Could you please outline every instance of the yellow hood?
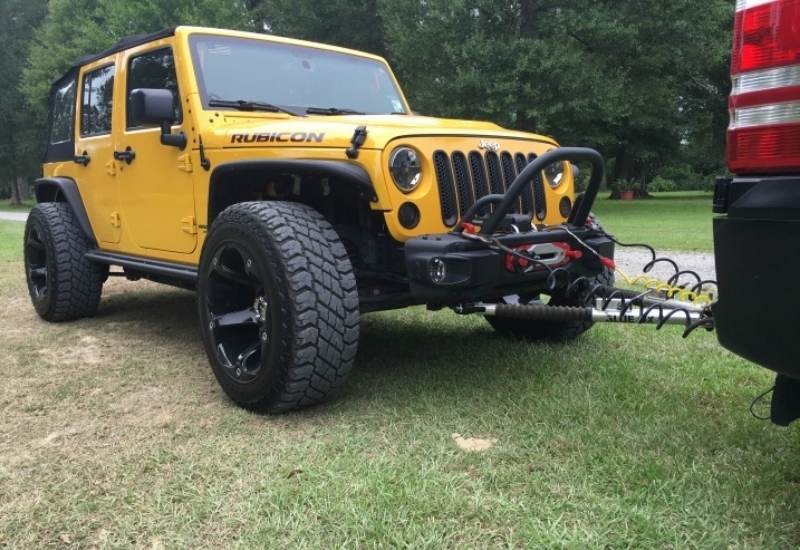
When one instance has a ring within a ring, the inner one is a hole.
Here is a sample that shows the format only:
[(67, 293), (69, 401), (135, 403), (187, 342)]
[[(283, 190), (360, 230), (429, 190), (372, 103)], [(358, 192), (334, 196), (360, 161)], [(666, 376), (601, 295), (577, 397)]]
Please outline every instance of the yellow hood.
[(505, 129), (493, 123), (476, 121), (445, 119), (420, 116), (394, 115), (361, 115), (290, 117), (286, 115), (220, 112), (202, 137), (206, 148), (224, 148), (300, 146), (306, 147), (347, 148), (357, 127), (366, 126), (367, 138), (362, 148), (366, 150), (381, 150), (394, 140), (407, 137), (455, 136), (462, 137), (466, 136), (529, 140), (556, 145), (553, 139), (545, 136)]

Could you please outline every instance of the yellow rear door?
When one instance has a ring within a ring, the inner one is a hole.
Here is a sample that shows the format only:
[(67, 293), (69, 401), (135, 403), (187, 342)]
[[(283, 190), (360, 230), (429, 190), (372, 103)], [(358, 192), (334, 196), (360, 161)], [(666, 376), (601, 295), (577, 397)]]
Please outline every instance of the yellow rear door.
[(116, 54), (81, 67), (79, 80), (80, 84), (78, 99), (78, 127), (75, 146), (76, 153), (87, 161), (77, 165), (75, 169), (76, 180), (96, 237), (100, 243), (119, 243), (121, 234), (121, 225), (119, 209), (119, 194), (116, 165), (113, 157), (114, 145), (112, 131), (116, 131), (118, 117), (114, 118), (114, 88), (117, 81)]

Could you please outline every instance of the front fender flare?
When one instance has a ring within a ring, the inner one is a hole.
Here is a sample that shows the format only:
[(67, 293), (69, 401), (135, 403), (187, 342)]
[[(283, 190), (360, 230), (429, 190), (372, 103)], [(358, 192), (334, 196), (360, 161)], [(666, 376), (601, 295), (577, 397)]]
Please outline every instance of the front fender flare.
[(68, 204), (77, 220), (81, 228), (91, 243), (95, 244), (97, 242), (90, 224), (89, 218), (77, 185), (75, 181), (71, 178), (65, 177), (45, 177), (35, 181), (34, 186), (37, 203), (56, 202), (64, 202)]
[(372, 202), (378, 200), (372, 181), (368, 173), (360, 166), (349, 162), (332, 160), (296, 159), (258, 159), (260, 160), (236, 161), (223, 164), (216, 167), (212, 173), (210, 179), (208, 215), (209, 224), (219, 213), (215, 207), (213, 198), (216, 183), (227, 175), (237, 172), (256, 172), (261, 171), (275, 173), (283, 173), (301, 175), (311, 175), (335, 177), (354, 186), (364, 198)]

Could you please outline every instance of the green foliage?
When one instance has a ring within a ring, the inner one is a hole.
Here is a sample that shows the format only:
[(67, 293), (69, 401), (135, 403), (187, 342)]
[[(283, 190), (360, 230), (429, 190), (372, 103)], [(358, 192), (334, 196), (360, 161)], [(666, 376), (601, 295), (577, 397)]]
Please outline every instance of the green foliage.
[(103, 50), (125, 36), (151, 32), (179, 24), (215, 26), (248, 30), (252, 27), (245, 4), (239, 0), (172, 0), (165, 2), (154, 0), (131, 2), (124, 0), (50, 0), (47, 18), (36, 34), (30, 49), (30, 65), (24, 74), (23, 89), (32, 107), (36, 108), (38, 117), (46, 117), (46, 104), (51, 82), (82, 56)]
[(253, 2), (253, 18), (262, 22), (263, 28), (274, 34), (315, 41), (362, 50), (381, 55), (387, 55), (384, 45), (383, 26), (378, 11), (377, 0), (331, 0), (324, 2), (317, 0), (265, 0), (261, 2)]
[(713, 190), (714, 177), (697, 172), (691, 165), (685, 164), (677, 164), (663, 167), (655, 178), (648, 184), (648, 189), (655, 192), (662, 191), (691, 191), (696, 190), (709, 191)]
[(660, 1), (577, 0), (573, 1), (520, 0), (503, 4), (482, 0), (387, 0), (381, 3), (387, 46), (416, 108), (429, 114), (493, 120), (517, 128), (555, 135), (562, 143), (592, 145), (617, 161), (611, 178), (648, 179), (663, 160), (694, 152), (693, 160), (706, 159), (704, 170), (717, 171), (722, 154), (727, 79), (720, 76), (727, 74), (732, 8), (731, 0), (710, 0), (700, 10), (692, 0)]
[(677, 184), (673, 181), (665, 178), (659, 175), (652, 180), (648, 186), (648, 190), (652, 192), (673, 192), (677, 190)]
[(614, 190), (621, 192), (629, 191), (633, 191), (640, 188), (641, 184), (634, 180), (621, 178), (623, 179), (617, 179), (613, 186)]
[(39, 159), (38, 153), (43, 126), (26, 107), (25, 99), (19, 87), (19, 82), (26, 63), (27, 49), (31, 34), (30, 30), (38, 24), (44, 16), (46, 8), (45, 0), (3, 0), (0, 4), (0, 54), (0, 122), (0, 196), (7, 198), (13, 195), (12, 189), (16, 184), (16, 180), (36, 173)]
[(49, 0), (46, 19), (32, 35), (28, 65), (21, 86), (40, 126), (45, 117), (46, 98), (51, 81), (82, 55), (103, 49), (123, 36), (152, 31), (178, 24), (193, 24), (262, 31), (351, 47), (388, 56), (416, 111), (437, 116), (490, 120), (505, 126), (552, 135), (564, 144), (594, 146), (611, 160), (610, 180), (629, 179), (646, 182), (661, 173), (666, 165), (686, 164), (703, 177), (721, 171), (727, 118), (728, 71), (733, 0), (707, 0), (701, 8), (692, 0), (513, 0), (502, 3), (495, 0), (337, 0), (322, 3), (315, 0), (140, 0)]

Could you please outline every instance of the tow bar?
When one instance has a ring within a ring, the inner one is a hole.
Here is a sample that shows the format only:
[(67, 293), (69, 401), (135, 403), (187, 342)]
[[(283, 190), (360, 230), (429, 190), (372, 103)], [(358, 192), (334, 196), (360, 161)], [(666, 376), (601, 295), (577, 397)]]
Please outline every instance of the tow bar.
[[(669, 299), (663, 299), (653, 296), (650, 291), (639, 293), (605, 286), (595, 287), (595, 297), (592, 304), (582, 307), (549, 306), (542, 303), (518, 304), (488, 304), (482, 303), (462, 304), (455, 307), (454, 312), (461, 314), (478, 314), (489, 317), (493, 316), (513, 319), (558, 322), (591, 322), (645, 324), (654, 324), (658, 330), (667, 325), (684, 325), (684, 339), (700, 327), (710, 331), (715, 327), (710, 307)], [(603, 293), (606, 297), (599, 297), (596, 293)]]

